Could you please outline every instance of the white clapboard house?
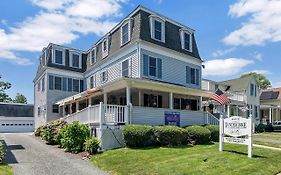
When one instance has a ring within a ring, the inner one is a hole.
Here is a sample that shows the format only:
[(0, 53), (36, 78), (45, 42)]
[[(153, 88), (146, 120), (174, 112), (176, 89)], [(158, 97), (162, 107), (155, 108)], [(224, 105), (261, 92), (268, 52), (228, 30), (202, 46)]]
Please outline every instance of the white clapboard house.
[[(211, 93), (201, 89), (202, 62), (198, 50), (193, 29), (139, 5), (137, 8), (86, 51), (66, 47), (50, 43), (47, 47), (43, 48), (37, 73), (34, 82), (35, 101), (34, 106), (36, 127), (54, 119), (63, 118), (69, 122), (77, 121), (91, 125), (94, 133), (98, 136), (104, 130), (110, 128), (116, 131), (127, 123), (154, 125), (176, 124), (180, 126), (210, 124), (218, 124), (217, 119), (208, 112), (204, 112), (201, 107), (202, 98), (209, 98)], [(102, 134), (105, 139), (106, 134)]]

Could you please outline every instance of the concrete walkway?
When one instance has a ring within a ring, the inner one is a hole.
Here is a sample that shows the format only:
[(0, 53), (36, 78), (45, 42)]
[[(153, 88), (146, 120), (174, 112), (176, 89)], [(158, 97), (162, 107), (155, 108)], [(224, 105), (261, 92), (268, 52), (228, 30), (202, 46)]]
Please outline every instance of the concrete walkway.
[(255, 138), (254, 136), (254, 140), (259, 141), (265, 142), (276, 143), (281, 145), (281, 141), (279, 140), (270, 139), (264, 138)]
[(0, 134), (1, 139), (5, 140), (8, 150), (7, 159), (7, 163), (11, 165), (15, 174), (16, 175), (94, 175), (100, 175), (107, 174), (92, 165), (88, 160), (82, 160), (82, 158), (72, 154), (63, 152), (63, 151), (55, 147), (45, 144), (40, 140), (36, 138), (29, 133), (24, 133), (22, 134), (17, 133), (13, 134)]
[(262, 148), (274, 150), (281, 151), (281, 148), (277, 148), (263, 145), (253, 144), (254, 147)]

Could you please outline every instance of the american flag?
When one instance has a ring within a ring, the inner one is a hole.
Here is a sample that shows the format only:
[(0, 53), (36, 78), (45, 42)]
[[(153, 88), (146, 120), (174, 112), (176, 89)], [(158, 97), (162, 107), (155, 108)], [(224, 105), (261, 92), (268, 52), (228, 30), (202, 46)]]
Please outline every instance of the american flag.
[(225, 94), (219, 89), (217, 89), (214, 95), (212, 95), (211, 99), (215, 100), (216, 101), (222, 105), (226, 105), (226, 104), (230, 103), (230, 99), (225, 95), (227, 94)]

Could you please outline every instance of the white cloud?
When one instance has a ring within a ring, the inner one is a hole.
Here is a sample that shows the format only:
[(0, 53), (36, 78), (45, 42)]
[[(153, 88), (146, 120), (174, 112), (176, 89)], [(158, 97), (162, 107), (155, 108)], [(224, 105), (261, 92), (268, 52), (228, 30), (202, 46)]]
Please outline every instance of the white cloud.
[(203, 76), (215, 76), (219, 77), (228, 76), (232, 76), (237, 74), (240, 73), (243, 68), (250, 64), (253, 64), (254, 62), (254, 61), (241, 58), (228, 58), (226, 59), (216, 59), (208, 61), (207, 61), (204, 63), (205, 67), (205, 69), (203, 69)]
[(15, 53), (8, 51), (0, 51), (0, 60), (3, 60), (7, 61), (20, 65), (24, 65), (24, 66), (28, 65), (32, 65), (33, 63), (28, 59), (19, 57), (15, 55)]
[(260, 69), (262, 70), (253, 70), (245, 73), (255, 72), (261, 74), (266, 75), (273, 74), (268, 70), (264, 70)]
[(237, 48), (233, 47), (231, 48), (225, 49), (221, 49), (217, 50), (214, 52), (212, 54), (213, 57), (217, 57), (225, 55), (232, 52)]
[[(108, 32), (116, 23), (114, 17), (121, 15), (121, 3), (127, 2), (124, 0), (82, 0), (78, 1), (72, 0), (32, 0), (32, 3), (42, 8), (40, 12), (33, 17), (29, 17), (15, 26), (8, 26), (8, 30), (0, 29), (0, 58), (12, 61), (18, 64), (21, 64), (20, 59), (26, 64), (26, 59), (17, 57), (15, 52), (20, 51), (28, 51), (33, 52), (40, 51), (50, 42), (61, 44), (69, 44), (80, 37), (81, 35), (85, 35), (92, 33), (100, 36)], [(11, 55), (5, 55), (9, 53), (13, 54), (13, 58)]]
[(227, 36), (223, 40), (225, 44), (237, 46), (240, 45), (248, 46), (246, 45), (261, 45), (267, 42), (277, 42), (281, 41), (281, 0), (238, 0), (237, 2), (231, 5), (229, 11), (229, 15), (235, 18), (239, 18), (240, 17), (250, 15), (248, 21), (244, 22), (240, 28), (232, 32)]

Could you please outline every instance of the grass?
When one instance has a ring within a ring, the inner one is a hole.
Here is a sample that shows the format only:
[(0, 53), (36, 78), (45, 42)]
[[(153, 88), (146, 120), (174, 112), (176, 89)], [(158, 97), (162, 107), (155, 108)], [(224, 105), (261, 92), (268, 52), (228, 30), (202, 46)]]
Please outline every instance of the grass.
[(6, 164), (2, 163), (1, 165), (0, 163), (0, 175), (13, 175), (12, 167)]
[(256, 134), (255, 133), (254, 138), (263, 138), (268, 139), (277, 140), (281, 141), (281, 132), (265, 132), (263, 133)]
[(247, 147), (242, 145), (225, 144), (225, 152), (218, 152), (218, 143), (207, 145), (200, 145), (192, 147), (187, 146), (174, 148), (166, 148), (162, 147), (158, 148), (150, 148), (138, 149), (124, 148), (107, 151), (101, 154), (94, 155), (91, 160), (93, 164), (106, 171), (113, 174), (135, 174), (139, 175), (152, 174), (200, 174), (214, 174), (237, 175), (257, 174), (270, 175), (276, 174), (281, 171), (281, 152), (258, 148), (253, 148), (254, 156), (252, 159), (247, 158)]

